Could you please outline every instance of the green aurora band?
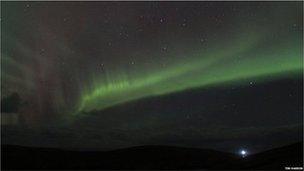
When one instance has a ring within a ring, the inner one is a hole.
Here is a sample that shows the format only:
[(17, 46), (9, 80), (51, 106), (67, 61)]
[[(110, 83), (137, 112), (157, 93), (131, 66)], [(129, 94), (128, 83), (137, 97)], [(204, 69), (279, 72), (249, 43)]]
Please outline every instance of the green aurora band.
[(249, 79), (255, 82), (270, 81), (277, 78), (299, 76), (302, 72), (302, 51), (300, 39), (295, 37), (288, 40), (276, 41), (274, 46), (264, 41), (262, 34), (251, 34), (247, 33), (239, 36), (232, 41), (213, 46), (206, 51), (197, 52), (187, 56), (187, 58), (181, 57), (173, 58), (175, 59), (184, 59), (176, 62), (165, 68), (159, 67), (155, 69), (147, 68), (140, 70), (133, 76), (126, 74), (123, 71), (107, 75), (106, 78), (95, 78), (93, 84), (93, 88), (86, 88), (82, 93), (76, 113), (93, 110), (100, 110), (130, 101), (152, 96), (164, 95), (195, 88), (204, 88), (210, 86), (227, 86), (231, 84), (249, 84)]

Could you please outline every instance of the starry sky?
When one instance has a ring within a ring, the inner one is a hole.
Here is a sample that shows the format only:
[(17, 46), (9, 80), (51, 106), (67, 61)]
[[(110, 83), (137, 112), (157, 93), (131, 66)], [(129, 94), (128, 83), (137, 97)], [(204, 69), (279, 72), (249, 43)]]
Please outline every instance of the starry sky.
[[(215, 148), (229, 150), (243, 142), (261, 142), (254, 143), (257, 150), (268, 148), (274, 144), (262, 142), (263, 136), (274, 135), (275, 141), (282, 144), (287, 143), (286, 136), (291, 136), (290, 141), (301, 139), (302, 114), (303, 28), (303, 2), (216, 2), (207, 1), (203, 2), (1, 2), (1, 39), (2, 43), (1, 58), (1, 84), (2, 96), (8, 96), (16, 91), (25, 103), (19, 113), (23, 117), (17, 127), (29, 133), (20, 133), (20, 129), (13, 128), (7, 138), (9, 142), (18, 143), (22, 138), (31, 137), (34, 129), (42, 141), (33, 145), (43, 145), (56, 146), (64, 141), (67, 145), (74, 141), (75, 147), (98, 148), (111, 148), (144, 144), (175, 144), (187, 146), (203, 147), (217, 144)], [(42, 139), (51, 138), (53, 143), (45, 144)], [(85, 138), (78, 138), (86, 132), (92, 133)], [(75, 145), (75, 139), (81, 143)], [(46, 123), (53, 123), (46, 127)], [(70, 137), (65, 140), (61, 137)], [(29, 140), (28, 144), (35, 143)]]

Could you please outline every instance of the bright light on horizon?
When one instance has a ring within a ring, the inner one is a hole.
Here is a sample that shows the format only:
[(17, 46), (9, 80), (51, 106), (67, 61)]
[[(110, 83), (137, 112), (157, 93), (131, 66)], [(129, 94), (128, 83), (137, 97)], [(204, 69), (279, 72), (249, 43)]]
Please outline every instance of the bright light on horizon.
[(239, 154), (243, 157), (247, 156), (248, 152), (245, 150), (243, 149), (239, 151)]

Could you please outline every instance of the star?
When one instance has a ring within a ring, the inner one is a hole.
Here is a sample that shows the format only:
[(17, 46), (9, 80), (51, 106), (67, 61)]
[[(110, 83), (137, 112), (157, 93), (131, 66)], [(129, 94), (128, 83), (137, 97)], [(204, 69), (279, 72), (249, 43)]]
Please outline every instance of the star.
[(167, 51), (167, 46), (165, 46), (160, 49), (163, 51)]

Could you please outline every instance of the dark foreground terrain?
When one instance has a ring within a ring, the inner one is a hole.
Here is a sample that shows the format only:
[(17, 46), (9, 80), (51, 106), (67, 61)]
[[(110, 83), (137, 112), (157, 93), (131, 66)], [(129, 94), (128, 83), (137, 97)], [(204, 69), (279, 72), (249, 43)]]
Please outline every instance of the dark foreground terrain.
[(7, 145), (2, 145), (2, 154), (1, 159), (2, 165), (2, 169), (79, 169), (267, 169), (284, 170), (285, 167), (296, 167), (303, 166), (303, 142), (270, 150), (243, 158), (234, 154), (227, 153), (203, 149), (188, 148), (165, 146), (141, 146), (105, 152), (95, 151), (88, 152), (78, 151), (67, 151), (58, 149), (44, 148), (37, 148), (17, 146)]

